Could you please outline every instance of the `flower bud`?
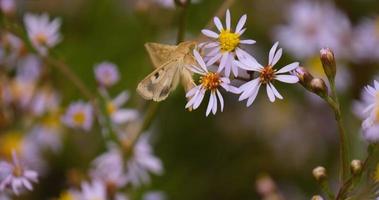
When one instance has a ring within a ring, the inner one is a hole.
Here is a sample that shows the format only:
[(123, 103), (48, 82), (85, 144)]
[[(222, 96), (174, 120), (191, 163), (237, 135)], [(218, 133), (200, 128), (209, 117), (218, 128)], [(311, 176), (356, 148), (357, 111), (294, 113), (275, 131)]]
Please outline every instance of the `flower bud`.
[(360, 160), (352, 160), (351, 164), (350, 165), (350, 169), (352, 174), (355, 175), (360, 174), (362, 169), (363, 164), (362, 163)]
[(313, 173), (314, 178), (319, 182), (323, 181), (327, 177), (326, 170), (324, 167), (320, 166), (319, 166), (315, 168), (314, 168), (312, 173)]
[(299, 67), (294, 71), (295, 75), (299, 78), (299, 83), (304, 87), (309, 90), (310, 88), (310, 84), (313, 78), (313, 77), (309, 72), (308, 70), (303, 67)]
[(323, 79), (319, 78), (316, 78), (312, 79), (312, 80), (310, 84), (310, 90), (314, 93), (322, 97), (324, 97), (328, 95), (328, 88), (325, 83)]
[(334, 80), (336, 73), (336, 62), (334, 56), (334, 54), (332, 50), (328, 48), (324, 48), (320, 50), (320, 57), (324, 71), (326, 75), (330, 81), (334, 81)]
[(314, 196), (313, 196), (311, 200), (324, 200), (320, 195), (316, 195)]

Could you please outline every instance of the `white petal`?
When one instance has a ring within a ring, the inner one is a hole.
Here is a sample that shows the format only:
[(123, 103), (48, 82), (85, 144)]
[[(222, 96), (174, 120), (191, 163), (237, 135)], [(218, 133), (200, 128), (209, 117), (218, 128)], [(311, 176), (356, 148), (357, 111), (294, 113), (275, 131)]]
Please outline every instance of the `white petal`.
[(197, 95), (194, 103), (193, 108), (196, 109), (200, 106), (201, 103), (204, 98), (205, 94), (205, 89), (201, 88), (199, 91), (198, 95)]
[(214, 23), (219, 31), (221, 32), (223, 30), (223, 26), (219, 18), (218, 17), (214, 17)]
[(273, 102), (275, 101), (275, 96), (270, 86), (267, 84), (266, 87), (267, 94), (269, 98), (270, 101)]
[(226, 28), (227, 30), (231, 30), (231, 18), (229, 8), (226, 12)]
[(277, 80), (282, 81), (280, 82), (291, 83), (297, 83), (299, 80), (297, 76), (291, 75), (278, 75), (274, 78)]
[(223, 112), (224, 106), (224, 100), (220, 92), (218, 91), (220, 90), (216, 90), (218, 98), (220, 102), (221, 110), (221, 112)]
[(235, 32), (240, 32), (241, 30), (244, 26), (246, 22), (247, 16), (246, 14), (242, 16), (238, 22)]
[(254, 40), (248, 39), (250, 40), (241, 40), (240, 43), (243, 44), (254, 44), (257, 42)]
[(254, 92), (249, 98), (246, 105), (248, 107), (253, 103), (256, 98), (259, 91), (260, 85), (260, 83), (257, 87), (257, 88)]
[(207, 66), (213, 65), (213, 64), (219, 60), (222, 56), (222, 54), (220, 53), (218, 54), (213, 57), (207, 62)]
[(196, 59), (196, 60), (200, 66), (204, 69), (205, 72), (207, 72), (206, 64), (205, 63), (201, 56), (197, 50), (193, 50), (193, 53)]
[(269, 52), (269, 64), (271, 64), (274, 58), (275, 54), (277, 48), (279, 43), (277, 41), (272, 47)]
[(294, 62), (294, 63), (289, 64), (282, 68), (278, 71), (275, 73), (278, 74), (292, 71), (298, 67), (299, 65), (299, 63), (298, 62)]
[(206, 112), (206, 116), (208, 116), (211, 111), (213, 107), (213, 105), (214, 101), (213, 103), (214, 99), (212, 98), (212, 94), (211, 96), (210, 94), (209, 101)]
[(221, 59), (220, 64), (217, 71), (220, 72), (224, 69), (227, 63), (228, 58), (229, 54), (230, 53), (226, 52), (222, 55)]
[(220, 36), (218, 34), (212, 31), (207, 29), (203, 29), (201, 32), (205, 35), (212, 38), (216, 39)]
[(280, 48), (275, 54), (275, 55), (271, 63), (269, 64), (272, 66), (273, 66), (278, 62), (282, 55), (282, 49)]
[(214, 100), (213, 101), (212, 113), (215, 114), (216, 114), (217, 110), (218, 100), (217, 102), (217, 97), (214, 91), (211, 92), (211, 96)]
[(282, 95), (279, 93), (272, 83), (269, 83), (270, 86), (275, 96), (280, 99), (283, 99)]

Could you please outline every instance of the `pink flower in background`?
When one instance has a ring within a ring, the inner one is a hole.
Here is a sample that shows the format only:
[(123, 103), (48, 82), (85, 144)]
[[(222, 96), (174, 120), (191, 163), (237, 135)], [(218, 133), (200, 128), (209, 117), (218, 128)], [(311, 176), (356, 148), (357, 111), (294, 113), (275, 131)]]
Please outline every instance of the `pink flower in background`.
[(84, 129), (82, 130), (88, 131), (91, 129), (93, 121), (93, 109), (91, 104), (80, 101), (76, 101), (78, 102), (71, 103), (67, 109), (65, 114), (62, 119), (63, 123), (67, 125), (68, 127), (75, 128)]
[(48, 14), (44, 14), (40, 15), (26, 14), (24, 17), (24, 21), (29, 39), (34, 47), (38, 52), (40, 54), (44, 56), (48, 54), (48, 50), (53, 47), (57, 45), (61, 40), (61, 36), (59, 31), (61, 24), (61, 19), (55, 19), (50, 21)]
[(95, 75), (96, 79), (101, 86), (109, 87), (112, 86), (118, 82), (119, 80), (120, 79), (118, 70), (116, 65), (112, 63), (108, 62), (103, 62), (101, 63), (96, 65), (95, 68)]
[(0, 191), (4, 191), (5, 189), (9, 189), (11, 190), (17, 195), (21, 194), (22, 190), (25, 189), (32, 191), (33, 189), (32, 182), (36, 183), (38, 181), (37, 179), (38, 175), (35, 171), (27, 169), (27, 167), (21, 163), (21, 162), (17, 156), (15, 151), (14, 150), (12, 154), (13, 158), (12, 163), (9, 163), (4, 161), (0, 161)]

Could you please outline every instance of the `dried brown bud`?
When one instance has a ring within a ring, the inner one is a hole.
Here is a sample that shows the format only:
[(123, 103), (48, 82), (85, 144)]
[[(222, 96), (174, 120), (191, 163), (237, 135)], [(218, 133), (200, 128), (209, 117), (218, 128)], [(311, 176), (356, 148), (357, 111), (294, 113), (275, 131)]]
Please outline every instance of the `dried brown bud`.
[(299, 83), (304, 87), (309, 90), (310, 88), (310, 84), (313, 78), (313, 77), (308, 70), (303, 67), (298, 67), (294, 72), (299, 79)]
[(324, 48), (320, 50), (320, 57), (324, 71), (330, 81), (334, 81), (334, 80), (336, 73), (336, 62), (334, 56), (334, 54), (332, 50), (328, 48)]
[(314, 178), (319, 182), (323, 181), (327, 177), (326, 170), (324, 167), (320, 166), (319, 166), (315, 168), (314, 168), (312, 173), (313, 173)]
[(316, 195), (314, 196), (313, 196), (311, 200), (324, 200), (320, 195)]
[(328, 94), (328, 88), (325, 83), (323, 79), (319, 78), (316, 78), (312, 79), (312, 80), (310, 84), (310, 90), (314, 93), (322, 97), (326, 97)]
[(352, 160), (351, 164), (350, 165), (350, 169), (352, 174), (355, 175), (360, 174), (362, 170), (362, 166), (363, 166), (361, 161), (359, 160)]

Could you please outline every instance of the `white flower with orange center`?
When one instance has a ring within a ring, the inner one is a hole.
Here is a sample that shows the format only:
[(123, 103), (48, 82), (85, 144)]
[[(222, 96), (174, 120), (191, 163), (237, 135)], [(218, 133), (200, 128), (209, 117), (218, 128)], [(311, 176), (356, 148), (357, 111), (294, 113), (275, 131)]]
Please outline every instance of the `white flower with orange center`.
[(26, 28), (27, 33), (30, 40), (34, 48), (42, 55), (47, 55), (49, 49), (53, 47), (58, 44), (61, 40), (61, 36), (59, 32), (60, 27), (61, 23), (60, 19), (55, 19), (50, 22), (48, 14), (37, 15), (27, 14), (24, 17), (24, 21)]
[(91, 129), (93, 121), (93, 109), (91, 105), (90, 104), (79, 101), (71, 104), (70, 105), (62, 119), (64, 123), (68, 126), (72, 128), (80, 128), (86, 131), (88, 131)]
[(204, 48), (207, 49), (206, 60), (208, 66), (220, 61), (218, 69), (219, 74), (223, 70), (225, 70), (225, 74), (228, 78), (232, 72), (234, 76), (238, 76), (238, 68), (233, 61), (234, 61), (236, 57), (242, 57), (246, 52), (240, 48), (240, 44), (254, 44), (256, 41), (249, 39), (243, 40), (239, 37), (245, 32), (246, 28), (244, 28), (245, 22), (246, 24), (247, 15), (243, 15), (239, 20), (234, 33), (231, 29), (231, 19), (230, 12), (231, 11), (227, 10), (226, 15), (226, 27), (224, 28), (219, 18), (217, 17), (214, 18), (214, 22), (219, 32), (217, 33), (207, 29), (203, 29), (202, 32), (205, 35), (215, 40), (206, 44), (205, 44)]
[(26, 189), (32, 192), (33, 188), (32, 183), (33, 181), (35, 183), (39, 181), (37, 179), (38, 175), (37, 172), (27, 169), (25, 165), (20, 161), (16, 154), (16, 151), (13, 151), (12, 154), (13, 158), (12, 163), (9, 163), (5, 161), (0, 161), (0, 190), (2, 193), (6, 189), (11, 189), (14, 193), (14, 194), (18, 195), (22, 192), (20, 191)]
[(230, 91), (238, 94), (237, 88), (231, 86), (229, 78), (223, 77), (218, 73), (208, 71), (207, 66), (197, 50), (194, 50), (193, 54), (194, 54), (196, 60), (199, 66), (193, 65), (191, 69), (194, 73), (200, 74), (200, 84), (193, 88), (187, 92), (186, 96), (189, 100), (185, 107), (188, 108), (197, 109), (200, 105), (205, 95), (206, 91), (210, 91), (210, 96), (206, 114), (207, 117), (212, 110), (213, 115), (217, 112), (218, 104), (219, 100), (222, 113), (224, 106), (224, 101), (222, 96), (219, 90), (220, 87), (224, 88), (226, 91)]
[(250, 106), (254, 101), (259, 91), (259, 88), (265, 84), (268, 97), (271, 102), (274, 102), (276, 98), (283, 99), (281, 95), (274, 86), (273, 83), (275, 80), (287, 83), (297, 83), (299, 80), (297, 76), (288, 73), (296, 69), (300, 64), (297, 62), (292, 63), (284, 67), (279, 70), (274, 69), (275, 64), (278, 62), (282, 55), (282, 48), (277, 51), (278, 43), (277, 41), (271, 49), (269, 53), (269, 60), (268, 64), (264, 66), (260, 64), (252, 57), (246, 54), (244, 59), (242, 59), (239, 61), (235, 61), (236, 65), (237, 65), (243, 69), (253, 72), (258, 72), (258, 76), (254, 79), (240, 86), (241, 94), (239, 98), (240, 101), (247, 99), (247, 106)]
[(362, 124), (363, 137), (367, 140), (371, 142), (375, 142), (379, 141), (379, 82), (375, 80), (374, 82), (374, 86), (367, 85), (362, 93), (362, 98), (361, 102), (356, 103), (355, 106), (355, 110), (358, 115), (364, 120)]

